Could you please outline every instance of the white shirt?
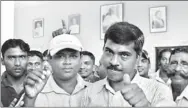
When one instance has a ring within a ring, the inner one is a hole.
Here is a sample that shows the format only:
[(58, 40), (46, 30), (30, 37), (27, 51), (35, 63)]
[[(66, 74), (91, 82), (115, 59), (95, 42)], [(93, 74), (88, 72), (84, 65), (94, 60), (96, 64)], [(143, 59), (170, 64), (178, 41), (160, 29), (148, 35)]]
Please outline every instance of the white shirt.
[[(120, 91), (115, 92), (111, 86), (109, 84), (107, 78), (104, 79), (94, 83), (86, 89), (86, 91), (85, 96), (84, 96), (82, 101), (82, 105), (86, 107), (126, 107), (130, 107), (131, 105), (125, 100), (120, 92)], [(142, 89), (145, 94), (147, 99), (151, 104), (152, 107), (159, 107), (170, 106), (174, 106), (176, 105), (173, 99), (171, 90), (166, 86), (157, 82), (156, 80), (144, 78), (144, 77), (139, 76), (138, 72), (130, 83), (136, 83)]]
[(157, 81), (166, 85), (171, 89), (171, 82), (172, 82), (170, 78), (169, 78), (167, 82), (164, 81), (160, 76), (160, 70), (161, 69), (157, 70), (157, 72), (152, 75), (151, 74), (151, 78), (157, 80)]
[(186, 87), (180, 95), (180, 96), (177, 97), (175, 101), (176, 102), (178, 107), (188, 107), (188, 84)]
[(36, 99), (35, 103), (35, 107), (80, 107), (81, 105), (81, 97), (83, 96), (85, 88), (91, 83), (86, 82), (82, 79), (80, 75), (77, 74), (77, 84), (72, 94), (70, 94), (65, 91), (57, 85), (52, 76), (49, 79), (43, 90), (40, 92)]

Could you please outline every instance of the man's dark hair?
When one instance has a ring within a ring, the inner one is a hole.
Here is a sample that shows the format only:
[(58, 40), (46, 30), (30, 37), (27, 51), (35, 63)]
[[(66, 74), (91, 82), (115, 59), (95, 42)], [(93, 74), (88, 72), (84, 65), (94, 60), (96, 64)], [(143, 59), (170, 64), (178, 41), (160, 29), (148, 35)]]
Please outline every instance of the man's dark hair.
[(32, 50), (30, 52), (29, 50), (28, 56), (30, 57), (37, 56), (42, 60), (43, 60), (43, 56), (41, 52), (40, 51)]
[(20, 49), (24, 52), (28, 53), (30, 50), (29, 44), (20, 39), (10, 39), (6, 41), (2, 46), (1, 52), (4, 59), (4, 55), (7, 50), (11, 48), (20, 47)]
[(107, 41), (107, 39), (109, 39), (117, 44), (126, 45), (130, 45), (128, 44), (134, 43), (134, 50), (136, 51), (137, 55), (140, 55), (141, 53), (144, 42), (144, 36), (142, 31), (136, 26), (127, 22), (118, 22), (116, 23), (109, 27), (110, 28), (106, 31), (104, 41), (104, 46)]
[(159, 56), (158, 57), (159, 59), (157, 60), (161, 60), (162, 56), (162, 54), (166, 52), (170, 52), (171, 54), (171, 49), (169, 48), (165, 48), (167, 49), (164, 49), (159, 52)]
[(95, 57), (91, 52), (87, 51), (83, 51), (82, 50), (81, 55), (86, 55), (90, 57), (93, 61), (93, 64), (95, 64)]
[(173, 51), (172, 49), (171, 55), (173, 55), (180, 52), (188, 53), (188, 48), (186, 47), (179, 47), (175, 48)]

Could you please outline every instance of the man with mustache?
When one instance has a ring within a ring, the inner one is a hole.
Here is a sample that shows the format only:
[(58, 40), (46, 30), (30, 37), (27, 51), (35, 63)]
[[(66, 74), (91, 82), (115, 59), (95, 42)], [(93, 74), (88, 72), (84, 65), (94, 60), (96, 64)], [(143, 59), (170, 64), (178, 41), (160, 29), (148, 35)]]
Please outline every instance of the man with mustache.
[(16, 102), (16, 101), (24, 91), (24, 88), (23, 83), (26, 76), (27, 75), (26, 68), (28, 57), (28, 53), (30, 49), (29, 45), (22, 40), (20, 39), (9, 39), (2, 45), (2, 49), (1, 50), (2, 56), (1, 60), (3, 65), (5, 66), (6, 70), (3, 74), (3, 77), (1, 81), (1, 101), (4, 107), (9, 107), (7, 106), (11, 105), (11, 102)]
[(107, 69), (107, 77), (104, 79), (99, 81), (88, 87), (84, 96), (82, 105), (88, 107), (128, 107), (157, 106), (173, 106), (174, 102), (171, 100), (172, 96), (169, 88), (164, 85), (157, 82), (157, 81), (145, 78), (140, 76), (138, 72), (136, 71), (137, 67), (137, 63), (138, 63), (144, 42), (144, 36), (141, 30), (136, 26), (127, 22), (119, 22), (112, 25), (107, 31), (105, 35), (104, 43), (103, 52), (102, 58), (104, 67)]
[(169, 75), (171, 74), (171, 70), (170, 72), (168, 66), (169, 65), (169, 61), (171, 53), (171, 49), (164, 49), (160, 51), (159, 55), (158, 59), (159, 57), (159, 66), (160, 66), (156, 73), (152, 74), (151, 73), (151, 78), (156, 80), (161, 83), (167, 85), (169, 88), (171, 84), (171, 81)]
[[(83, 80), (81, 76), (78, 73), (81, 63), (81, 56), (80, 54), (83, 49), (82, 45), (78, 39), (78, 38), (72, 35), (65, 34), (61, 34), (63, 35), (56, 36), (51, 40), (49, 50), (50, 56), (47, 63), (47, 60), (46, 62), (43, 70), (36, 70), (32, 72), (29, 72), (27, 79), (25, 83), (25, 92), (26, 90), (25, 96), (24, 103), (25, 101), (25, 106), (46, 107), (77, 107), (81, 106), (81, 97), (83, 96), (85, 88), (87, 87), (89, 83)], [(50, 77), (50, 72), (53, 72), (51, 76)], [(47, 65), (48, 61), (50, 65)]]
[(174, 100), (177, 104), (177, 106), (182, 107), (187, 107), (188, 105), (188, 48), (186, 47), (179, 47), (177, 48), (176, 48), (172, 51), (170, 59), (170, 67), (172, 71), (172, 73), (173, 73), (171, 77), (172, 83), (171, 85), (172, 87), (173, 98)]
[(93, 83), (99, 80), (99, 78), (94, 75), (94, 71), (96, 70), (94, 70), (95, 66), (94, 68), (95, 64), (95, 58), (93, 54), (91, 52), (87, 51), (82, 51), (81, 54), (81, 65), (79, 73), (85, 81), (87, 81)]

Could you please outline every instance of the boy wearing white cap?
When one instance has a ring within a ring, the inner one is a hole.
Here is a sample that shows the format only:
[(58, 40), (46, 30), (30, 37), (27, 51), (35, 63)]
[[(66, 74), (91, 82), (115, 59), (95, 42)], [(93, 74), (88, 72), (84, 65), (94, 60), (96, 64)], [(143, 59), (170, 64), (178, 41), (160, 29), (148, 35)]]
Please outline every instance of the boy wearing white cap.
[(72, 35), (64, 34), (55, 37), (51, 40), (49, 50), (51, 57), (49, 60), (50, 65), (49, 70), (52, 70), (52, 76), (49, 76), (49, 71), (46, 72), (42, 71), (31, 72), (31, 74), (29, 74), (25, 84), (26, 93), (25, 100), (25, 106), (47, 107), (79, 107), (81, 103), (81, 98), (83, 94), (85, 89), (89, 84), (89, 83), (84, 81), (78, 73), (78, 72), (80, 68), (80, 53), (83, 49), (82, 45), (78, 39), (74, 36)]

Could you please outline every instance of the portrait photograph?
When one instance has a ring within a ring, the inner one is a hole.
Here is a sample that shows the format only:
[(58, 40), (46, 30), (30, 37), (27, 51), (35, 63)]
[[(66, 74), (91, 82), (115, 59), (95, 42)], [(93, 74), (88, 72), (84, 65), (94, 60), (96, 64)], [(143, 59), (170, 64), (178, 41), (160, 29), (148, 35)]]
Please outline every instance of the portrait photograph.
[(165, 5), (164, 7), (154, 7), (150, 8), (149, 12), (150, 20), (150, 32), (163, 32), (167, 31), (167, 17), (166, 13), (167, 14)]
[(33, 20), (33, 37), (35, 38), (44, 36), (44, 19), (42, 18), (37, 19)]
[(68, 28), (70, 32), (70, 34), (79, 34), (80, 32), (80, 15), (78, 14), (72, 14), (74, 15), (69, 15), (68, 18)]
[(107, 30), (110, 26), (116, 22), (124, 21), (123, 20), (123, 4), (121, 3), (117, 4), (112, 4), (106, 5), (102, 5), (100, 9), (100, 33), (101, 39), (104, 39), (104, 35)]

